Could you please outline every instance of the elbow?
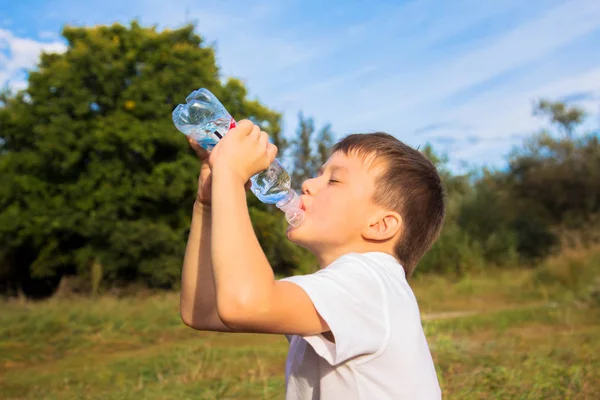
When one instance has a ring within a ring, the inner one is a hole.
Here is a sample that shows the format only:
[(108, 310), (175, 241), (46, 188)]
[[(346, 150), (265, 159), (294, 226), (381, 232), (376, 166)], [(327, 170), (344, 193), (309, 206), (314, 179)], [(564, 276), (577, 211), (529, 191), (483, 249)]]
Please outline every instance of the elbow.
[(240, 317), (240, 309), (232, 304), (217, 304), (217, 312), (218, 316), (225, 326), (230, 329), (234, 329), (238, 325)]
[(226, 327), (234, 331), (245, 330), (251, 326), (251, 322), (256, 313), (257, 307), (255, 307), (245, 303), (237, 301), (230, 301), (226, 302), (220, 302), (217, 307), (218, 316)]
[(264, 302), (257, 300), (259, 299), (246, 300), (234, 298), (226, 299), (221, 298), (217, 303), (217, 313), (225, 326), (232, 331), (247, 331), (255, 326), (256, 322), (265, 311)]
[(181, 319), (183, 323), (187, 326), (191, 328), (196, 329), (192, 318), (186, 313), (182, 311), (181, 310), (180, 315)]
[(194, 317), (193, 313), (185, 307), (181, 305), (180, 310), (180, 317), (183, 323), (187, 326), (195, 330), (203, 331), (204, 330), (208, 330), (206, 326), (201, 321)]
[(183, 323), (187, 326), (193, 329), (198, 329), (197, 324), (194, 323), (194, 320), (189, 312), (187, 312), (182, 306), (180, 309), (180, 316)]

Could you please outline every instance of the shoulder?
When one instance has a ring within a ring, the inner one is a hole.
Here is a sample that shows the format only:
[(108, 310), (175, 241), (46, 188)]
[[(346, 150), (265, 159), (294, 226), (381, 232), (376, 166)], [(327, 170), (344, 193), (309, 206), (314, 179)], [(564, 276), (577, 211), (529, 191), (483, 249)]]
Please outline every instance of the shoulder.
[(371, 275), (377, 278), (387, 280), (400, 280), (406, 282), (404, 269), (393, 255), (381, 252), (373, 252), (359, 253), (354, 252), (343, 255), (327, 267), (324, 271), (328, 270), (333, 271), (340, 271), (342, 270), (360, 275)]
[[(406, 278), (404, 269), (394, 256), (381, 252), (370, 252), (368, 253), (349, 253), (344, 259), (347, 270), (352, 270), (356, 274), (350, 274), (356, 282), (356, 288), (368, 286), (373, 290), (379, 290), (382, 296), (384, 301), (394, 306), (394, 309), (403, 308), (412, 312), (419, 309), (416, 298)], [(374, 286), (376, 281), (377, 287)]]
[(311, 274), (292, 276), (281, 280), (297, 284), (303, 288), (309, 293), (318, 291), (327, 295), (335, 297), (340, 295), (344, 292), (355, 296), (361, 292), (363, 295), (377, 293), (377, 295), (368, 297), (371, 301), (377, 298), (385, 291), (381, 274), (376, 272), (378, 266), (371, 260), (363, 254), (357, 253), (348, 253), (341, 256), (331, 263), (325, 268)]
[(295, 283), (306, 289), (323, 290), (333, 294), (336, 290), (343, 290), (366, 294), (375, 292), (379, 295), (370, 298), (373, 300), (387, 294), (390, 286), (406, 284), (403, 268), (392, 255), (378, 252), (364, 253), (350, 252), (339, 257), (325, 268), (311, 274), (291, 276), (280, 280)]
[(340, 283), (368, 284), (380, 279), (382, 271), (378, 271), (380, 267), (377, 262), (364, 253), (347, 253), (335, 260), (325, 268), (314, 273), (315, 278), (332, 279)]

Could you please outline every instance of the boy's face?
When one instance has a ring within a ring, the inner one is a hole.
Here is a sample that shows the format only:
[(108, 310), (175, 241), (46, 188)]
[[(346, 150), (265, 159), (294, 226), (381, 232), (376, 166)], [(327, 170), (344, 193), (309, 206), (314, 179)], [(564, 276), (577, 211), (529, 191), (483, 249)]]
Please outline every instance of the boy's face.
[(317, 177), (305, 181), (302, 186), (303, 195), (302, 200), (305, 211), (304, 222), (296, 228), (290, 227), (286, 233), (289, 240), (317, 254), (325, 252), (342, 252), (351, 251), (363, 242), (361, 233), (368, 225), (368, 218), (376, 207), (371, 200), (376, 176), (377, 169), (369, 170), (367, 165), (358, 157), (351, 155), (347, 156), (340, 152), (335, 152), (322, 167)]

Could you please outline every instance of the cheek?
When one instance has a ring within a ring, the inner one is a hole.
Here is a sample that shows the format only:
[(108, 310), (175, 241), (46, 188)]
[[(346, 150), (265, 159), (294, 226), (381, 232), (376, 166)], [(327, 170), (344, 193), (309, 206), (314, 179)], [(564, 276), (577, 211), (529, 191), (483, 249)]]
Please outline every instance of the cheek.
[(353, 216), (353, 212), (354, 208), (351, 202), (348, 198), (334, 197), (329, 198), (324, 198), (314, 203), (312, 208), (306, 219), (307, 225), (313, 233), (317, 233), (322, 237), (335, 235), (339, 236), (347, 231), (350, 226), (354, 223)]
[(313, 203), (313, 207), (311, 209), (311, 213), (310, 217), (316, 225), (328, 225), (344, 219), (347, 214), (348, 201), (338, 196), (328, 196), (319, 199)]
[(360, 203), (355, 194), (347, 191), (340, 191), (338, 192), (324, 193), (315, 198), (311, 206), (310, 211), (306, 214), (304, 222), (297, 228), (288, 227), (287, 232), (288, 239), (298, 244), (307, 243), (314, 241), (343, 241), (355, 235), (355, 231), (359, 228), (359, 220), (363, 211), (360, 207)]
[(303, 223), (297, 228), (288, 227), (286, 232), (288, 239), (299, 244), (317, 239), (324, 239), (332, 235), (337, 235), (340, 228), (345, 227), (342, 225), (344, 220), (341, 216), (346, 213), (337, 205), (329, 199), (321, 198), (312, 202), (310, 211), (306, 213)]

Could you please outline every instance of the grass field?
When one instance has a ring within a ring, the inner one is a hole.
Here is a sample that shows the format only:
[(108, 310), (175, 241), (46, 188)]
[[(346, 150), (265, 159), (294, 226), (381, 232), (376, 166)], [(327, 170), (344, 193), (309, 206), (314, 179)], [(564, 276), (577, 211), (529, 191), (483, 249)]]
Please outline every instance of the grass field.
[[(88, 298), (57, 298), (37, 303), (12, 300), (0, 302), (0, 399), (279, 399), (284, 397), (284, 363), (288, 344), (283, 336), (196, 332), (183, 326), (178, 316), (178, 293), (164, 293), (121, 299), (112, 297)], [(593, 300), (596, 292), (590, 289), (590, 278), (572, 280), (563, 267), (585, 270), (597, 277), (597, 257), (587, 257), (577, 265), (562, 260), (540, 271), (498, 272), (470, 276), (457, 281), (436, 277), (418, 277), (412, 284), (419, 299), (426, 331), (445, 399), (600, 399), (600, 303)]]

